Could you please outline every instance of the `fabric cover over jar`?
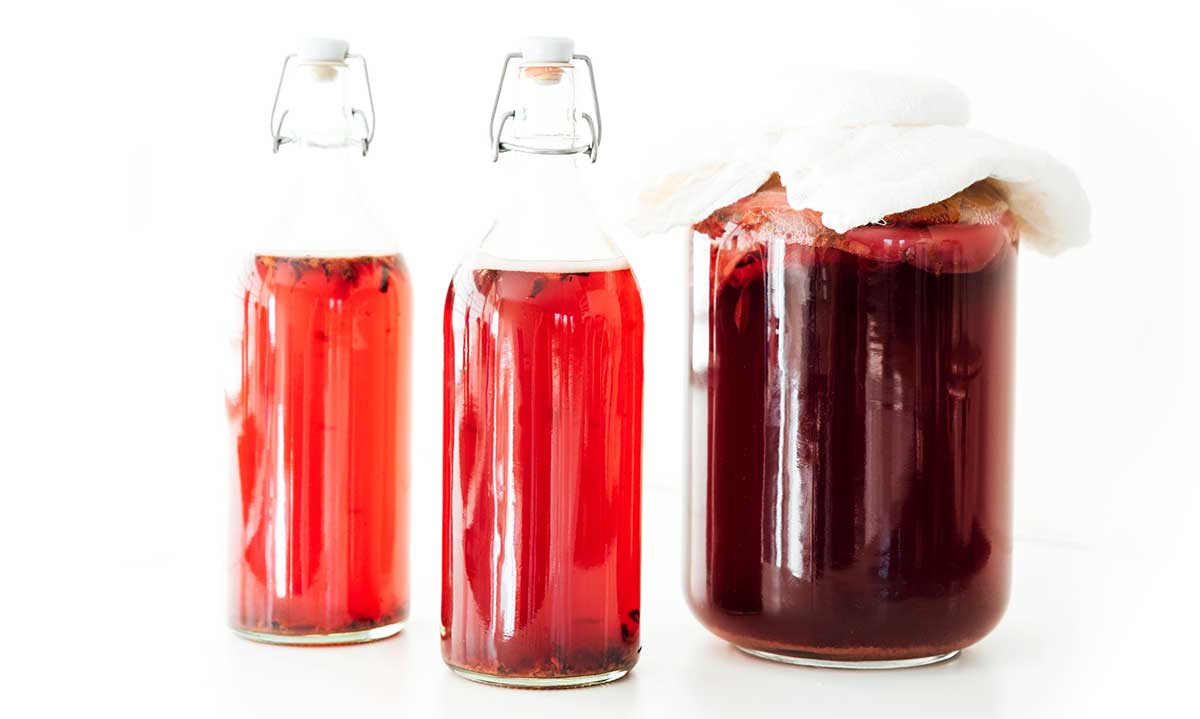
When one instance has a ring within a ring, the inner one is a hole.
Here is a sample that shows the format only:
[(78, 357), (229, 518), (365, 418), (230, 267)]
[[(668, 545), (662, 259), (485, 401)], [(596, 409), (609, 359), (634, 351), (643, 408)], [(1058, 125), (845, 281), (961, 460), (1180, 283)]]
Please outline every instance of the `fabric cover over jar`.
[(653, 181), (642, 195), (630, 227), (643, 236), (698, 223), (716, 210), (751, 194), (774, 174), (778, 174), (791, 207), (819, 212), (824, 226), (839, 232), (881, 221), (886, 215), (940, 202), (980, 180), (990, 179), (1005, 192), (1025, 245), (1050, 256), (1087, 242), (1091, 208), (1075, 173), (1043, 151), (1002, 140), (966, 126), (969, 113), (965, 95), (953, 85), (931, 79), (857, 73), (814, 78), (805, 92), (803, 108), (783, 112), (788, 119), (775, 121), (759, 133), (718, 147), (712, 156), (702, 157)]

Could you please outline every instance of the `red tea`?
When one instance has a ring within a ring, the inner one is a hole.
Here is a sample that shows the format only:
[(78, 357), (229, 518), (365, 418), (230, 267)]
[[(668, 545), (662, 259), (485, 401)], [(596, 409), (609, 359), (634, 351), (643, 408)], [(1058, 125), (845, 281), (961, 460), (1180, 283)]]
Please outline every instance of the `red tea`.
[(820, 226), (819, 216), (789, 209), (780, 189), (766, 188), (702, 228), (695, 244), (708, 279), (707, 446), (697, 486), (707, 511), (696, 539), (703, 543), (690, 596), (695, 612), (712, 631), (742, 648), (797, 657), (852, 661), (915, 659), (950, 653), (976, 642), (998, 622), (1009, 596), (1011, 407), (1016, 234), (1008, 214), (975, 213), (983, 222), (967, 222), (957, 203), (987, 205), (986, 188), (975, 188), (962, 198), (838, 235)]
[(329, 641), (329, 636), (399, 626), (407, 616), (408, 391), (411, 294), (408, 276), (399, 255), (334, 258), (257, 256), (245, 280), (240, 392), (230, 405), (239, 486), (234, 545), (235, 549), (233, 626), (244, 633)]
[(528, 271), (509, 269), (463, 269), (452, 282), (446, 302), (442, 648), (445, 661), (454, 668), (492, 677), (541, 678), (591, 676), (627, 670), (635, 664), (639, 650), (642, 321), (640, 299), (633, 275), (623, 263), (620, 268), (597, 267), (595, 271)]

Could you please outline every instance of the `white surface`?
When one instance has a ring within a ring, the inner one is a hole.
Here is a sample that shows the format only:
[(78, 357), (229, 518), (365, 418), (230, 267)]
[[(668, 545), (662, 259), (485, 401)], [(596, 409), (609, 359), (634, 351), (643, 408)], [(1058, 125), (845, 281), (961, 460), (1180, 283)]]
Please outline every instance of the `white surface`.
[[(1107, 4), (918, 2), (726, 4), (714, 12), (696, 4), (519, 2), (455, 5), (342, 2), (235, 3), (216, 0), (185, 9), (166, 3), (9, 3), (0, 22), (11, 57), (0, 120), (0, 236), (4, 254), (0, 300), (0, 530), (3, 634), (0, 716), (673, 716), (715, 716), (766, 708), (762, 716), (1175, 716), (1195, 713), (1197, 471), (1200, 248), (1191, 209), (1199, 198), (1195, 23), (1174, 3)], [(1020, 281), (1016, 463), (1016, 579), (1011, 610), (995, 634), (950, 666), (865, 676), (782, 667), (740, 656), (704, 632), (685, 612), (680, 594), (685, 247), (619, 237), (643, 288), (647, 325), (644, 658), (630, 679), (608, 688), (540, 695), (471, 686), (442, 669), (436, 639), (441, 471), (441, 316), (445, 290), (456, 261), (483, 236), (493, 215), (492, 166), (484, 130), (502, 58), (524, 35), (545, 30), (573, 33), (595, 62), (605, 119), (605, 148), (589, 180), (609, 217), (650, 174), (667, 142), (705, 142), (704, 121), (736, 122), (736, 108), (813, 64), (841, 57), (864, 67), (943, 76), (971, 94), (975, 128), (1051, 151), (1079, 172), (1094, 207), (1092, 244), (1052, 260), (1024, 253)], [(241, 255), (275, 202), (267, 118), (282, 56), (312, 32), (342, 35), (370, 60), (380, 127), (369, 157), (371, 201), (399, 238), (416, 277), (413, 625), (403, 637), (360, 648), (317, 650), (262, 647), (234, 639), (223, 627), (229, 459), (222, 396)], [(213, 54), (214, 37), (238, 52)], [(451, 35), (462, 52), (440, 52)]]
[[(188, 595), (165, 597), (148, 606), (116, 593), (89, 605), (94, 613), (123, 621), (92, 626), (83, 640), (70, 645), (47, 637), (42, 652), (71, 677), (69, 689), (41, 697), (41, 706), (114, 706), (127, 715), (165, 716), (177, 711), (206, 716), (355, 717), (508, 717), (569, 716), (574, 718), (754, 716), (929, 717), (1181, 716), (1177, 701), (1194, 670), (1188, 663), (1173, 663), (1163, 639), (1179, 632), (1178, 618), (1195, 612), (1194, 600), (1164, 592), (1148, 607), (1145, 586), (1134, 579), (1155, 568), (1134, 557), (1107, 557), (1078, 547), (1023, 541), (1017, 545), (1015, 595), (1004, 622), (990, 637), (947, 664), (918, 669), (862, 672), (793, 667), (751, 658), (708, 634), (692, 618), (682, 600), (677, 532), (650, 532), (659, 539), (646, 548), (643, 649), (639, 664), (627, 678), (603, 687), (563, 691), (510, 690), (476, 685), (452, 674), (440, 661), (436, 615), (428, 600), (402, 635), (373, 644), (328, 648), (277, 647), (253, 643), (232, 636), (211, 613), (219, 586), (194, 586)], [(645, 517), (655, 526), (674, 525), (679, 514), (677, 497), (663, 489), (647, 493)], [(185, 567), (154, 575), (163, 586), (194, 585)], [(118, 567), (137, 574), (163, 565), (133, 560)], [(431, 598), (428, 585), (419, 596)]]

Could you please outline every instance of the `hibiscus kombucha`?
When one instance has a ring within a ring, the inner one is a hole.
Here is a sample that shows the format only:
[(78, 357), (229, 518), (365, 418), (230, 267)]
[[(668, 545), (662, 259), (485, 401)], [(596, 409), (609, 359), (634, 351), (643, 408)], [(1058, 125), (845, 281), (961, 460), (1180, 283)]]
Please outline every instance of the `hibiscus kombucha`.
[(837, 234), (821, 226), (819, 214), (788, 208), (782, 188), (774, 183), (698, 225), (693, 244), (699, 338), (692, 351), (702, 353), (694, 385), (692, 557), (689, 600), (706, 627), (745, 650), (786, 661), (933, 662), (978, 641), (998, 622), (1007, 602), (1010, 558), (1010, 457), (1016, 231), (1002, 198), (983, 183), (937, 205), (887, 218), (886, 223)]
[(326, 258), (257, 255), (244, 283), (240, 392), (231, 403), (230, 413), (236, 440), (237, 514), (235, 518), (233, 627), (250, 638), (287, 643), (332, 643), (383, 637), (400, 630), (408, 609), (407, 522), (409, 325), (411, 301), (408, 276), (399, 255)]
[(639, 649), (642, 320), (640, 300), (634, 277), (623, 260), (597, 266), (489, 268), (484, 263), (461, 269), (449, 288), (445, 313), (445, 405), (442, 644), (443, 658), (452, 668), (472, 678), (502, 684), (534, 686), (574, 685), (606, 680), (627, 672), (636, 662)]

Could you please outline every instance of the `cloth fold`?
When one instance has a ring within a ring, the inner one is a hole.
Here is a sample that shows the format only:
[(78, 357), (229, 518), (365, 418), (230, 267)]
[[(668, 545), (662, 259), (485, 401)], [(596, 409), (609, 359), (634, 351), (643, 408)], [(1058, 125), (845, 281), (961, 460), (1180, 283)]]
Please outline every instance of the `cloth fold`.
[(1003, 189), (1021, 231), (1023, 244), (1049, 256), (1085, 243), (1089, 237), (1090, 207), (1085, 193), (1073, 171), (1043, 151), (1007, 142), (965, 126), (968, 114), (965, 94), (941, 81), (878, 75), (836, 75), (805, 97), (817, 99), (808, 115), (796, 113), (808, 123), (766, 130), (735, 148), (660, 178), (643, 194), (630, 226), (642, 236), (700, 222), (716, 210), (749, 195), (778, 172), (791, 207), (821, 212), (823, 225), (837, 232), (880, 221), (885, 216), (944, 200), (978, 181), (990, 178)]

